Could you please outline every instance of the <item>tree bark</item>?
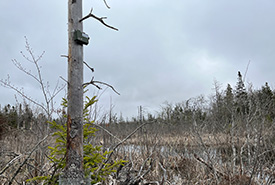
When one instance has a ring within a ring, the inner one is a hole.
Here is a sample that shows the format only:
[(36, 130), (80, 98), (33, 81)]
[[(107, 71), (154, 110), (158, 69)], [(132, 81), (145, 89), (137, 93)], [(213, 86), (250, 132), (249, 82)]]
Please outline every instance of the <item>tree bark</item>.
[(68, 52), (68, 89), (67, 126), (67, 143), (66, 162), (66, 166), (63, 173), (60, 177), (59, 184), (63, 185), (68, 184), (74, 185), (79, 184), (89, 184), (84, 180), (83, 157), (83, 85), (83, 45), (76, 43), (73, 38), (74, 32), (76, 30), (83, 31), (83, 25), (79, 21), (82, 17), (82, 0), (68, 0), (68, 45), (69, 43)]

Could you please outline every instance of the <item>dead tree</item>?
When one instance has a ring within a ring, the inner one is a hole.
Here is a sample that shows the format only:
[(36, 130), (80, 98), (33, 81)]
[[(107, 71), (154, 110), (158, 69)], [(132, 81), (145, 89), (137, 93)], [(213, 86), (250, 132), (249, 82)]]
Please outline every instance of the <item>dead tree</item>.
[[(95, 85), (97, 88), (98, 86), (94, 84), (99, 82), (91, 80), (88, 84), (83, 84), (83, 44), (88, 44), (89, 37), (83, 32), (83, 25), (82, 21), (86, 19), (91, 17), (99, 21), (104, 25), (112, 29), (117, 30), (117, 29), (113, 27), (106, 24), (103, 19), (106, 19), (106, 17), (98, 17), (92, 14), (92, 10), (86, 17), (82, 17), (82, 0), (68, 0), (68, 45), (69, 43), (68, 52), (68, 90), (67, 125), (67, 141), (66, 162), (66, 166), (64, 171), (59, 180), (59, 184), (65, 185), (70, 184), (70, 185), (89, 184), (84, 178), (83, 157), (83, 87), (90, 84)], [(107, 7), (106, 1), (104, 1)]]
[(83, 27), (82, 22), (78, 22), (82, 17), (82, 0), (69, 0), (68, 3), (68, 69), (68, 92), (67, 99), (68, 97), (67, 118), (67, 143), (66, 162), (66, 166), (64, 172), (60, 178), (59, 184), (85, 184), (84, 178), (83, 159), (83, 93), (83, 44), (80, 44), (74, 41), (74, 33), (77, 31), (83, 32)]

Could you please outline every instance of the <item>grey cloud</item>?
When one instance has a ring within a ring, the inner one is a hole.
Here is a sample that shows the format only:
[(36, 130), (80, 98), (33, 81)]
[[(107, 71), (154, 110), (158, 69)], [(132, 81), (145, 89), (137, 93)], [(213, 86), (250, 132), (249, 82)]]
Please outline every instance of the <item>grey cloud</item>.
[[(115, 95), (111, 90), (107, 90), (101, 97), (102, 106), (108, 109), (110, 96), (112, 96), (115, 106), (115, 111), (130, 117), (137, 114), (137, 106), (142, 105), (149, 110), (158, 110), (164, 101), (180, 102), (186, 99), (203, 94), (207, 95), (212, 92), (213, 80), (216, 79), (225, 85), (230, 82), (233, 87), (235, 85), (237, 71), (245, 71), (247, 63), (251, 60), (247, 80), (252, 82), (257, 89), (267, 81), (274, 86), (274, 52), (275, 44), (274, 8), (275, 2), (271, 1), (260, 2), (255, 0), (234, 1), (213, 1), (209, 0), (203, 1), (196, 0), (188, 1), (177, 0), (172, 2), (168, 1), (145, 0), (141, 1), (110, 1), (111, 10), (106, 9), (102, 1), (84, 1), (84, 16), (93, 6), (95, 15), (102, 16), (107, 16), (106, 23), (119, 28), (119, 32), (108, 29), (95, 20), (89, 19), (84, 21), (84, 30), (91, 37), (89, 45), (85, 47), (85, 61), (95, 68), (95, 74), (85, 68), (85, 81), (89, 81), (94, 74), (95, 79), (104, 81), (112, 85), (120, 92), (121, 96)], [(36, 54), (46, 51), (41, 63), (45, 78), (54, 84), (59, 76), (67, 77), (67, 66), (66, 59), (59, 56), (67, 53), (67, 1), (37, 1), (33, 0), (25, 2), (16, 0), (0, 2), (0, 24), (6, 27), (0, 31), (2, 36), (0, 44), (1, 66), (0, 71), (2, 80), (9, 73), (16, 84), (38, 89), (36, 85), (16, 70), (10, 61), (14, 58), (22, 62), (20, 51), (24, 51), (24, 36), (27, 36)], [(1, 87), (0, 101), (2, 105), (13, 101), (13, 92)]]

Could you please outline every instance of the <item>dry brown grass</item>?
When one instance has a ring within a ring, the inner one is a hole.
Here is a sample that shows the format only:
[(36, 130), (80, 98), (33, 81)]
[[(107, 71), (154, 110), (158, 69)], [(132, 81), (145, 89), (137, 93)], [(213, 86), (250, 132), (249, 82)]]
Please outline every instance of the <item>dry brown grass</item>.
[[(144, 178), (143, 183), (148, 182), (155, 183), (155, 182), (167, 184), (222, 184), (227, 185), (249, 184), (254, 185), (259, 184), (272, 184), (275, 178), (272, 173), (275, 169), (274, 162), (275, 150), (271, 147), (275, 144), (270, 143), (274, 134), (270, 130), (260, 131), (264, 134), (255, 131), (251, 132), (248, 139), (246, 132), (237, 132), (233, 136), (229, 133), (216, 132), (212, 133), (178, 131), (173, 133), (154, 134), (147, 129), (138, 132), (121, 146), (117, 152), (117, 156), (129, 160), (131, 164), (136, 164), (132, 167), (133, 173), (131, 174), (134, 178), (140, 171), (141, 167), (148, 158), (154, 162), (150, 171)], [(104, 138), (106, 148), (116, 142), (108, 137), (110, 136), (104, 134), (98, 137)], [(206, 162), (203, 163), (195, 158), (194, 153)], [(143, 170), (150, 168), (146, 162), (147, 166)], [(234, 155), (232, 146), (236, 150)], [(130, 158), (128, 153), (132, 153)], [(261, 135), (260, 140), (257, 138)], [(258, 176), (262, 173), (262, 177)]]
[[(153, 134), (148, 131), (139, 131), (115, 150), (112, 160), (123, 159), (128, 160), (127, 164), (115, 173), (108, 177), (103, 184), (122, 184), (128, 180), (141, 180), (137, 184), (192, 184), (220, 184), (225, 185), (252, 184), (271, 184), (272, 178), (275, 179), (274, 173), (275, 169), (274, 162), (274, 152), (267, 147), (271, 144), (264, 141), (272, 141), (273, 133), (268, 133), (264, 134), (260, 144), (257, 149), (251, 144), (251, 152), (256, 152), (263, 155), (256, 159), (252, 154), (249, 165), (247, 159), (247, 148), (245, 135), (238, 137), (231, 138), (231, 135), (223, 133), (217, 133), (213, 134), (207, 133), (197, 133), (183, 132), (179, 133)], [(0, 184), (7, 184), (13, 176), (15, 172), (26, 158), (29, 152), (39, 140), (31, 131), (19, 131), (13, 131), (2, 137), (0, 148), (1, 152), (0, 165), (0, 170), (4, 169), (7, 164), (13, 160), (12, 164), (0, 177)], [(20, 173), (14, 180), (14, 184), (21, 183), (27, 179), (39, 174), (50, 169), (49, 161), (43, 155), (48, 144), (54, 143), (53, 138), (46, 141), (32, 156)], [(93, 144), (98, 144), (100, 141), (104, 142), (103, 149), (107, 149), (116, 144), (117, 140), (99, 131), (93, 141)], [(232, 152), (232, 141), (236, 149), (237, 155), (234, 163)], [(201, 158), (205, 163), (197, 159), (194, 154)], [(124, 132), (124, 136), (116, 135), (122, 139), (126, 135)], [(251, 175), (254, 167), (256, 169), (252, 177)], [(271, 158), (264, 157), (269, 154)], [(243, 153), (241, 153), (241, 147), (243, 147)], [(257, 178), (262, 174), (263, 178)]]
[[(20, 130), (14, 129), (5, 134), (2, 138), (0, 148), (0, 184), (10, 184), (12, 179), (12, 184), (21, 184), (27, 180), (27, 179), (32, 178), (41, 174), (49, 169), (49, 162), (45, 156), (47, 147), (49, 144), (54, 142), (53, 138), (48, 138), (44, 141), (36, 148), (35, 147), (40, 140), (42, 140), (42, 135), (37, 135), (34, 131), (30, 130)], [(33, 152), (30, 156), (30, 154), (33, 150)]]

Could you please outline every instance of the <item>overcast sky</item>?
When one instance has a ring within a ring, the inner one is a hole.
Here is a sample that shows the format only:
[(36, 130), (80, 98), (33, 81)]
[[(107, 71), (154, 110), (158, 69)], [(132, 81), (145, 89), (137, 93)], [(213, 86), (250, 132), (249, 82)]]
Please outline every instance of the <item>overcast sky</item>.
[[(137, 107), (141, 105), (145, 111), (155, 113), (165, 101), (173, 103), (177, 103), (202, 94), (207, 96), (213, 93), (213, 83), (215, 79), (225, 87), (228, 82), (234, 87), (237, 79), (237, 72), (241, 71), (244, 75), (248, 62), (251, 61), (245, 81), (253, 83), (255, 89), (260, 88), (266, 81), (274, 89), (275, 47), (275, 0), (229, 0), (176, 0), (172, 1), (162, 0), (106, 0), (112, 9), (107, 9), (102, 0), (83, 0), (83, 16), (89, 13), (92, 6), (94, 15), (108, 17), (105, 22), (118, 28), (118, 32), (108, 29), (94, 19), (84, 20), (84, 30), (90, 37), (90, 44), (84, 48), (84, 60), (96, 69), (94, 73), (85, 68), (85, 82), (89, 81), (93, 75), (96, 80), (111, 84), (121, 95), (117, 95), (109, 89), (98, 92), (95, 88), (91, 88), (90, 94), (102, 94), (100, 98), (100, 105), (102, 112), (109, 109), (110, 98), (114, 106), (114, 112), (130, 118), (137, 115)], [(53, 88), (58, 78), (60, 83), (65, 83), (59, 76), (67, 79), (67, 64), (66, 59), (59, 56), (67, 54), (67, 0), (49, 0), (45, 1), (37, 0), (1, 0), (0, 5), (0, 36), (0, 54), (1, 60), (0, 79), (5, 79), (9, 73), (12, 83), (19, 87), (24, 87), (25, 92), (39, 101), (43, 102), (41, 91), (37, 83), (17, 69), (12, 63), (12, 59), (16, 59), (29, 69), (35, 71), (33, 67), (21, 56), (20, 51), (26, 53), (25, 46), (25, 35), (37, 56), (46, 51), (40, 63), (45, 81), (49, 81)], [(14, 91), (0, 86), (0, 104), (3, 105), (15, 103)], [(63, 91), (56, 101), (59, 105), (60, 99), (66, 93)]]

